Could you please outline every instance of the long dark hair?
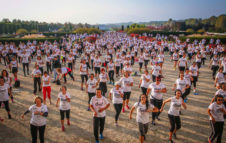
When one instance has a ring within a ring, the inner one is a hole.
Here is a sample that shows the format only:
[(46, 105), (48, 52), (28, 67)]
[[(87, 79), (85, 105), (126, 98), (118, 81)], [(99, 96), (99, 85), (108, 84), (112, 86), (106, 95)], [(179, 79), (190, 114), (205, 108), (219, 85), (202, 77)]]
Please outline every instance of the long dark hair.
[(140, 104), (141, 100), (141, 96), (145, 95), (144, 96), (146, 97), (146, 104), (145, 102), (146, 106), (146, 110), (148, 110), (149, 106), (149, 102), (147, 98), (149, 98), (144, 94), (142, 94), (139, 96), (139, 100), (138, 105)]
[(7, 70), (4, 69), (3, 71), (2, 69), (1, 76), (4, 77), (3, 74), (3, 72), (6, 72), (6, 75), (8, 79), (9, 75), (7, 71)]

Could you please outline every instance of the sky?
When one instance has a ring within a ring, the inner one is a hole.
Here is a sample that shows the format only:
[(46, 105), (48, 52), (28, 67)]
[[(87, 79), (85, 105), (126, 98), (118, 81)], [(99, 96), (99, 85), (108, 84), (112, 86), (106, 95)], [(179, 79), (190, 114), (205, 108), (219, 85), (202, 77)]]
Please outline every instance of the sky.
[(112, 23), (131, 22), (137, 22), (160, 21), (165, 21), (171, 18), (175, 20), (180, 20), (188, 18), (207, 18), (211, 16), (218, 16), (222, 14), (226, 14), (226, 0), (0, 0), (0, 20), (4, 18), (8, 18), (11, 20), (15, 19), (28, 20), (33, 20), (43, 22), (58, 22), (63, 23), (68, 22), (77, 23), (102, 24)]

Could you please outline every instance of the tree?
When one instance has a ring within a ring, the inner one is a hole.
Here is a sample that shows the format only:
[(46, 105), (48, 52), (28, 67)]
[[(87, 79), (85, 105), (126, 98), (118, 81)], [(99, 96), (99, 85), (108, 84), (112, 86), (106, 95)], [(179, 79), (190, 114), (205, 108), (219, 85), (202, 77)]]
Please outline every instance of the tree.
[(220, 15), (217, 19), (216, 21), (215, 28), (220, 31), (224, 32), (226, 29), (226, 15)]
[(186, 32), (193, 33), (194, 33), (194, 30), (190, 28), (186, 30)]

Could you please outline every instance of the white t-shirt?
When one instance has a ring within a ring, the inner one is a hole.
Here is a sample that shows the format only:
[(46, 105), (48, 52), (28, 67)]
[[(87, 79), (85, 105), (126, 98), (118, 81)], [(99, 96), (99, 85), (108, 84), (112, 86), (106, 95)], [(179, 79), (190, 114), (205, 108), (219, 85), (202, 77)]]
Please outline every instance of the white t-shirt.
[(223, 83), (225, 81), (224, 74), (219, 72), (216, 74), (216, 78), (218, 78), (218, 83)]
[(64, 74), (66, 74), (68, 71), (66, 67), (62, 67), (61, 69), (61, 73)]
[(187, 62), (186, 58), (183, 58), (183, 57), (179, 59), (179, 63), (180, 61), (179, 66), (180, 67), (185, 67), (186, 65), (186, 60)]
[(112, 88), (110, 92), (112, 94), (113, 98), (113, 101), (112, 99), (113, 104), (122, 104), (123, 102), (123, 97), (122, 99), (121, 94), (123, 94), (123, 90), (124, 89), (120, 88), (117, 90), (116, 88)]
[(96, 91), (96, 87), (94, 89), (93, 86), (96, 86), (97, 81), (96, 79), (90, 80), (92, 79), (88, 79), (87, 83), (88, 87), (88, 93), (95, 93)]
[(162, 95), (163, 97), (162, 93), (159, 93), (156, 91), (164, 89), (165, 88), (166, 88), (164, 84), (162, 83), (161, 82), (158, 86), (156, 83), (156, 82), (152, 83), (151, 83), (148, 88), (152, 89), (151, 90), (150, 99), (156, 98), (154, 99), (162, 100), (163, 99)]
[(175, 116), (179, 116), (179, 112), (181, 108), (183, 98), (182, 100), (181, 96), (178, 100), (176, 97), (176, 96), (172, 97), (171, 98), (171, 102), (170, 107), (168, 111), (168, 114)]
[(36, 115), (34, 114), (36, 111), (41, 112), (43, 113), (48, 112), (47, 106), (43, 104), (42, 103), (41, 107), (37, 107), (36, 105), (33, 105), (29, 107), (29, 110), (32, 114), (31, 121), (30, 119), (30, 124), (34, 125), (35, 126), (42, 126), (46, 125), (46, 117), (40, 115)]
[[(149, 123), (149, 117), (150, 113), (145, 110), (147, 110), (146, 105), (147, 104), (141, 104), (143, 103), (136, 102), (134, 105), (134, 107), (137, 109), (137, 113), (136, 120), (139, 124), (140, 123), (144, 124)], [(149, 104), (149, 108), (152, 109), (155, 107), (153, 106), (155, 105)]]
[(220, 94), (221, 95), (225, 98), (223, 99), (226, 99), (226, 91), (225, 91), (221, 89), (220, 89), (214, 94), (216, 95)]
[(108, 70), (110, 71), (114, 71), (114, 63), (108, 63), (107, 67), (108, 65)]
[(38, 74), (41, 75), (41, 71), (39, 69), (35, 69), (32, 71), (32, 75), (37, 76)]
[(197, 76), (198, 74), (198, 67), (197, 66), (193, 67), (195, 66), (190, 66), (189, 70), (192, 72), (192, 76)]
[[(212, 111), (210, 111), (215, 120), (215, 121), (220, 122), (224, 122), (224, 113), (220, 110), (223, 109), (225, 110), (225, 108), (224, 104), (219, 105), (215, 102), (213, 102), (213, 103), (209, 105), (209, 107), (208, 108)], [(210, 119), (211, 120), (212, 120), (211, 116)]]
[(4, 85), (2, 86), (0, 86), (0, 101), (8, 101), (9, 100), (8, 89), (10, 88), (9, 84), (4, 83)]
[[(148, 87), (150, 83), (151, 76), (148, 74), (149, 75), (143, 74), (141, 76), (142, 82), (141, 83), (141, 87), (143, 87), (148, 88)], [(147, 78), (149, 81), (148, 83), (146, 80)]]
[(71, 98), (69, 93), (67, 91), (65, 95), (61, 92), (58, 94), (58, 98), (60, 99), (60, 104), (59, 109), (62, 110), (69, 110), (70, 108), (70, 104), (67, 100), (67, 98)]
[(133, 78), (131, 77), (125, 78), (127, 77), (122, 77), (119, 81), (122, 85), (124, 93), (125, 92), (131, 92), (131, 86), (126, 85), (129, 84), (133, 83)]
[(176, 89), (177, 89), (181, 90), (182, 92), (183, 93), (186, 91), (182, 91), (185, 87), (186, 87), (187, 83), (185, 79), (181, 80), (180, 78), (178, 79), (177, 79), (175, 83), (176, 83)]
[(23, 54), (21, 55), (22, 61), (22, 63), (29, 63), (29, 56), (31, 55), (27, 54)]
[[(97, 114), (96, 118), (97, 117), (105, 117), (106, 115), (106, 111), (105, 110), (101, 112), (99, 112), (99, 109), (103, 108), (108, 104), (109, 104), (108, 100), (103, 95), (101, 98), (97, 98), (97, 96), (96, 96), (92, 97), (92, 98), (90, 102), (90, 105), (92, 105)], [(94, 114), (93, 115), (94, 117)]]
[(98, 59), (95, 58), (94, 61), (94, 67), (101, 67), (101, 61), (98, 57)]
[(83, 71), (80, 71), (80, 74), (83, 75), (87, 75), (87, 65), (85, 64), (81, 64), (81, 68), (82, 66), (81, 70)]
[(107, 82), (107, 80), (108, 74), (106, 73), (103, 74), (102, 72), (99, 76), (100, 82)]
[(46, 82), (48, 82), (50, 77), (47, 75), (46, 78), (43, 74), (42, 78), (43, 82), (43, 85), (41, 86), (46, 87), (50, 86), (50, 81), (47, 85)]
[(156, 65), (152, 66), (152, 71), (153, 69), (152, 75), (157, 76), (160, 74), (161, 67), (159, 66), (154, 66)]

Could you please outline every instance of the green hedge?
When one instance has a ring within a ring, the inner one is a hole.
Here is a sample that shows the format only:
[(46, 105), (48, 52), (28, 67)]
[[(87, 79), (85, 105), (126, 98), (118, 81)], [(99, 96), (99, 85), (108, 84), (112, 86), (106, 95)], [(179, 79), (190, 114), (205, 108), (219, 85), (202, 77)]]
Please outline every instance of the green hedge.
[(185, 37), (179, 37), (181, 41), (184, 41), (182, 42), (186, 41), (187, 38), (189, 38), (191, 43), (192, 42), (195, 40), (201, 41), (202, 39), (206, 39), (206, 42), (209, 43), (210, 39), (214, 39), (216, 42), (216, 39), (220, 39), (220, 40), (222, 44), (226, 44), (226, 36), (209, 36), (195, 37), (189, 37), (183, 36)]
[(13, 42), (17, 45), (21, 44), (20, 43), (20, 42), (24, 42), (25, 43), (30, 40), (31, 42), (35, 40), (38, 42), (42, 42), (46, 41), (46, 40), (50, 42), (54, 42), (56, 40), (58, 42), (62, 39), (57, 37), (53, 37), (51, 38), (25, 38), (27, 39), (21, 38), (0, 38), (0, 43), (1, 41), (4, 45), (5, 42), (9, 42), (7, 43), (12, 42)]

